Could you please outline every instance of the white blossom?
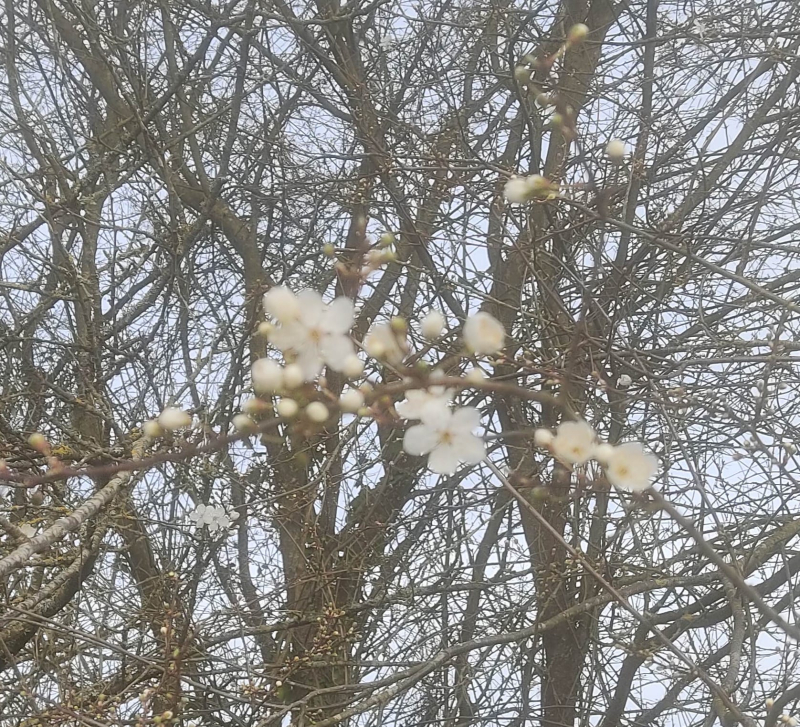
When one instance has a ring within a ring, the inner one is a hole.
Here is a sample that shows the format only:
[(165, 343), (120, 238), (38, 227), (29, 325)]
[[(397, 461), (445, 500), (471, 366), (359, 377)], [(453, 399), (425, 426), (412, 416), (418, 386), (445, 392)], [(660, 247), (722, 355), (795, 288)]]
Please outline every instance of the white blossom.
[(627, 152), (626, 146), (624, 142), (618, 139), (612, 139), (607, 145), (605, 150), (608, 157), (613, 161), (621, 161)]
[(267, 394), (273, 393), (281, 389), (284, 383), (284, 368), (277, 362), (268, 358), (260, 358), (253, 363), (251, 367), (251, 376), (254, 388), (256, 392)]
[(326, 421), (329, 417), (329, 411), (323, 402), (311, 402), (305, 409), (306, 414), (311, 421), (319, 423)]
[(423, 412), (422, 423), (411, 427), (406, 431), (403, 442), (404, 450), (409, 454), (416, 456), (428, 455), (428, 468), (439, 474), (452, 474), (457, 470), (460, 463), (477, 464), (486, 457), (485, 445), (482, 439), (473, 433), (480, 423), (480, 415), (476, 408), (468, 407), (460, 408), (454, 411), (438, 406), (427, 406)]
[(358, 411), (364, 404), (364, 395), (360, 390), (351, 388), (341, 394), (339, 398), (339, 407), (342, 411), (354, 413)]
[(586, 463), (594, 454), (596, 434), (590, 425), (584, 421), (564, 422), (560, 424), (552, 441), (551, 448), (554, 456), (564, 463), (572, 465)]
[(433, 386), (428, 389), (413, 389), (406, 391), (404, 400), (396, 404), (395, 408), (399, 416), (406, 419), (423, 419), (425, 412), (431, 408), (449, 409), (449, 405), (453, 397), (453, 392), (441, 386)]
[(478, 354), (495, 354), (503, 348), (505, 341), (505, 331), (502, 324), (490, 314), (485, 312), (479, 312), (467, 318), (463, 331), (463, 337), (466, 345), (471, 352)]
[(218, 531), (228, 529), (239, 516), (237, 511), (226, 512), (225, 507), (200, 504), (189, 514), (189, 518), (194, 522), (197, 528), (208, 527), (209, 533), (214, 534)]
[(276, 409), (279, 416), (289, 419), (297, 415), (299, 410), (299, 406), (295, 400), (290, 398), (282, 398), (277, 402)]
[(158, 424), (164, 429), (170, 431), (186, 428), (192, 425), (192, 417), (187, 412), (175, 407), (167, 407), (162, 411), (157, 420)]
[(641, 444), (636, 442), (629, 442), (613, 448), (613, 452), (605, 464), (605, 473), (609, 482), (618, 488), (636, 492), (640, 492), (647, 489), (658, 468), (658, 460), (654, 455), (645, 452)]
[(282, 324), (272, 331), (269, 337), (270, 342), (286, 355), (293, 355), (301, 369), (305, 380), (309, 381), (317, 377), (325, 364), (336, 371), (341, 371), (345, 360), (356, 352), (348, 333), (353, 324), (354, 309), (352, 301), (345, 297), (336, 298), (332, 303), (326, 304), (318, 292), (311, 290), (302, 290), (295, 298), (299, 311), (292, 310), (292, 315), (285, 314), (282, 318), (275, 318)]
[(442, 333), (446, 322), (443, 314), (437, 310), (432, 310), (425, 315), (420, 324), (420, 329), (424, 338), (431, 341), (437, 339)]
[(297, 297), (288, 287), (282, 286), (275, 286), (263, 295), (263, 305), (266, 312), (277, 321), (284, 324), (299, 320), (301, 315), (301, 304)]
[(396, 365), (401, 364), (408, 350), (407, 342), (404, 335), (396, 331), (389, 322), (374, 325), (364, 340), (363, 345), (367, 354), (376, 359), (384, 360), (391, 364)]
[(621, 389), (625, 389), (632, 385), (632, 379), (628, 374), (623, 374), (618, 377), (616, 384), (617, 384), (617, 388)]

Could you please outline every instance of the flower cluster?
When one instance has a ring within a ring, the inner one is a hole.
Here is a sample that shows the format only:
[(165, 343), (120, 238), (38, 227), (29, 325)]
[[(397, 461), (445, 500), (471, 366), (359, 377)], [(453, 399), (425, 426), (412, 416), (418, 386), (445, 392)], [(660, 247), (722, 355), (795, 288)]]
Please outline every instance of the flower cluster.
[(239, 513), (235, 511), (226, 512), (225, 507), (200, 504), (188, 516), (194, 523), (197, 528), (207, 527), (210, 534), (214, 534), (220, 531), (228, 529), (239, 517)]
[(339, 297), (329, 304), (324, 302), (320, 294), (315, 291), (306, 289), (295, 295), (292, 291), (283, 286), (275, 286), (264, 295), (264, 308), (277, 324), (268, 334), (269, 341), (287, 357), (295, 362), (304, 381), (310, 381), (320, 374), (325, 365), (336, 371), (343, 372), (360, 366), (349, 332), (353, 325), (354, 311), (353, 303), (348, 297)]
[(615, 446), (599, 441), (593, 428), (584, 421), (561, 423), (554, 434), (546, 429), (539, 429), (535, 432), (534, 441), (539, 447), (547, 447), (558, 460), (567, 465), (578, 465), (586, 463), (591, 459), (598, 461), (604, 468), (607, 479), (614, 486), (628, 491), (641, 492), (650, 487), (651, 482), (657, 471), (658, 462), (655, 456), (646, 452), (640, 443), (630, 442)]
[[(316, 291), (304, 290), (297, 294), (279, 285), (264, 295), (264, 309), (273, 321), (262, 323), (259, 329), (284, 356), (285, 364), (267, 357), (254, 361), (251, 371), (253, 387), (257, 396), (245, 402), (232, 421), (234, 428), (245, 435), (258, 433), (260, 419), (273, 409), (281, 418), (292, 419), (302, 412), (307, 422), (324, 425), (334, 411), (364, 416), (373, 414), (364, 396), (373, 390), (368, 382), (359, 388), (349, 387), (336, 399), (303, 401), (304, 392), (290, 393), (316, 378), (326, 366), (352, 380), (361, 376), (364, 366), (349, 335), (354, 321), (354, 307), (350, 298), (340, 297), (327, 304)], [(403, 401), (397, 403), (394, 410), (399, 418), (416, 422), (405, 431), (403, 449), (412, 456), (426, 456), (429, 469), (439, 474), (453, 474), (462, 464), (475, 465), (486, 459), (486, 447), (482, 438), (474, 433), (480, 427), (480, 413), (475, 407), (453, 407), (454, 390), (435, 383), (436, 372), (430, 378), (430, 387), (407, 390)], [(618, 488), (634, 491), (646, 490), (657, 471), (657, 459), (636, 442), (614, 446), (600, 442), (590, 424), (581, 421), (561, 423), (555, 433), (539, 428), (534, 435), (535, 445), (548, 448), (556, 459), (567, 465), (581, 465), (593, 458), (602, 465), (609, 481)], [(407, 322), (399, 317), (388, 322), (375, 324), (365, 337), (362, 348), (369, 357), (400, 368), (409, 353)], [(506, 333), (502, 323), (483, 310), (468, 317), (462, 329), (463, 351), (470, 356), (488, 356), (499, 353), (505, 346)], [(201, 504), (189, 515), (198, 528), (207, 526), (212, 533), (228, 528), (239, 514), (220, 507)], [(177, 408), (169, 407), (143, 427), (148, 437), (191, 426), (192, 416)], [(440, 311), (432, 311), (423, 318), (419, 331), (430, 342), (442, 335), (447, 321)], [(475, 367), (464, 375), (464, 382), (479, 387), (486, 381), (482, 369)], [(622, 374), (616, 383), (621, 390), (632, 384), (631, 377)], [(527, 177), (525, 184), (539, 190), (540, 182)], [(281, 395), (273, 404), (259, 397)]]

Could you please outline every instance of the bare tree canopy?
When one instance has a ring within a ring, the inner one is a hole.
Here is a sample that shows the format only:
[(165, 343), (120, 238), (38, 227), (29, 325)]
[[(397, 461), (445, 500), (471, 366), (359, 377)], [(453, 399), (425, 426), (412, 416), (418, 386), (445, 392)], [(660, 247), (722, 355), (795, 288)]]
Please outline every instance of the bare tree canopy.
[(558, 0), (534, 2), (423, 0), (230, 0), (3, 0), (0, 35), (0, 726), (477, 727), (669, 727), (796, 726), (800, 717), (800, 359), (800, 214), (797, 210), (800, 112), (800, 5), (793, 0)]

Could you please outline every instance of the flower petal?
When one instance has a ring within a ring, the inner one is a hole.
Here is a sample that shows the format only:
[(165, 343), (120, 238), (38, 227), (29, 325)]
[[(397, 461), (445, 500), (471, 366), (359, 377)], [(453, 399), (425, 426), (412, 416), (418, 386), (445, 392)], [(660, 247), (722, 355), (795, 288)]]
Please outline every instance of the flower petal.
[(345, 297), (338, 297), (328, 306), (324, 322), (324, 327), (326, 331), (343, 334), (349, 332), (353, 324), (354, 312), (354, 305), (352, 299)]
[(431, 398), (420, 407), (419, 412), (419, 417), (423, 423), (437, 431), (449, 430), (451, 425), (452, 414), (445, 399), (436, 397), (438, 398)]
[(345, 335), (337, 334), (325, 336), (322, 342), (321, 349), (321, 354), (327, 365), (336, 371), (341, 371), (348, 357), (355, 354), (355, 349), (351, 339)]
[(308, 346), (298, 356), (296, 362), (302, 370), (305, 381), (310, 381), (320, 374), (324, 364), (323, 360), (320, 355), (318, 349), (314, 346)]
[(428, 461), (428, 468), (432, 471), (439, 474), (452, 474), (458, 469), (460, 462), (459, 453), (457, 447), (451, 444), (441, 444), (431, 451)]
[(486, 458), (486, 449), (484, 441), (479, 437), (472, 434), (460, 437), (455, 444), (462, 461), (470, 465), (477, 464)]
[(415, 456), (419, 456), (429, 453), (436, 443), (436, 434), (431, 428), (423, 424), (410, 427), (405, 433), (403, 441), (403, 447), (406, 453)]
[(281, 325), (269, 333), (269, 340), (272, 345), (282, 352), (293, 350), (299, 340), (301, 340), (305, 337), (304, 330), (301, 326), (295, 323)]
[(460, 432), (471, 433), (480, 426), (480, 413), (475, 407), (462, 407), (455, 410), (452, 417), (451, 429), (456, 432)]
[(315, 325), (321, 321), (326, 308), (324, 301), (319, 293), (310, 289), (304, 289), (297, 294), (298, 303), (300, 308), (300, 315), (303, 325), (310, 327)]

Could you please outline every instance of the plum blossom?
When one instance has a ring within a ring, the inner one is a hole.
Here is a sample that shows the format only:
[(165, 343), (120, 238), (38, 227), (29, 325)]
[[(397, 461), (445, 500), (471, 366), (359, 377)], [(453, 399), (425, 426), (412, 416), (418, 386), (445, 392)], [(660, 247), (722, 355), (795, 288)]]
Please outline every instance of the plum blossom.
[(637, 492), (641, 492), (650, 487), (651, 481), (657, 472), (658, 464), (657, 458), (652, 454), (645, 452), (641, 444), (637, 442), (630, 442), (614, 447), (605, 460), (605, 474), (610, 483), (621, 489)]
[(553, 455), (563, 463), (572, 465), (584, 463), (594, 456), (596, 441), (596, 434), (592, 427), (584, 421), (564, 422), (559, 425), (550, 445)]
[(200, 504), (189, 514), (189, 518), (193, 521), (198, 529), (206, 526), (212, 535), (222, 530), (228, 529), (239, 516), (237, 511), (226, 512), (225, 507)]
[(306, 381), (314, 379), (325, 365), (336, 371), (341, 371), (345, 362), (355, 355), (354, 345), (348, 335), (353, 323), (354, 309), (352, 301), (345, 297), (339, 297), (329, 304), (325, 303), (320, 294), (312, 290), (304, 290), (295, 295), (287, 289), (274, 288), (265, 295), (264, 309), (280, 324), (268, 334), (270, 342), (286, 355), (293, 355)]
[(423, 419), (424, 414), (430, 407), (439, 408), (447, 410), (453, 397), (453, 391), (441, 386), (432, 386), (428, 390), (420, 389), (414, 389), (406, 391), (406, 398), (395, 406), (398, 415), (406, 419)]
[(460, 463), (476, 464), (482, 461), (486, 455), (485, 445), (482, 439), (473, 433), (480, 423), (480, 416), (477, 409), (470, 407), (459, 408), (453, 411), (441, 406), (426, 406), (422, 412), (422, 419), (420, 424), (413, 426), (406, 431), (403, 442), (404, 450), (409, 454), (416, 456), (428, 455), (428, 468), (439, 474), (453, 474), (458, 468)]
[(505, 343), (505, 331), (503, 326), (498, 320), (488, 313), (484, 312), (478, 312), (467, 319), (464, 326), (463, 333), (464, 342), (471, 352), (478, 354), (494, 354), (501, 350)]

